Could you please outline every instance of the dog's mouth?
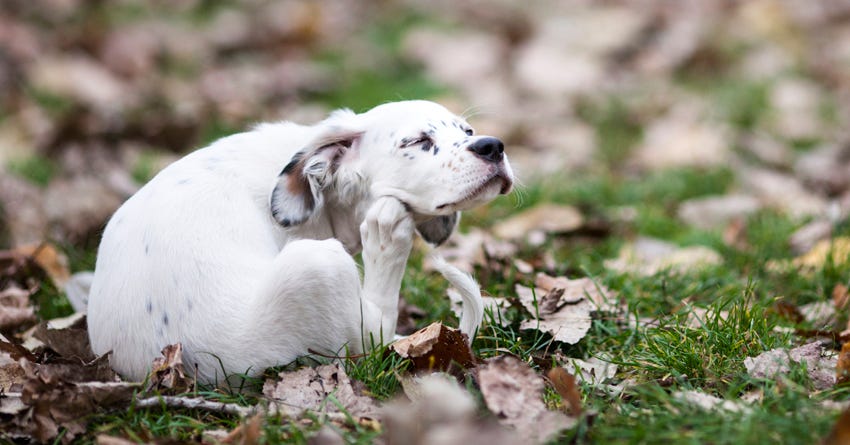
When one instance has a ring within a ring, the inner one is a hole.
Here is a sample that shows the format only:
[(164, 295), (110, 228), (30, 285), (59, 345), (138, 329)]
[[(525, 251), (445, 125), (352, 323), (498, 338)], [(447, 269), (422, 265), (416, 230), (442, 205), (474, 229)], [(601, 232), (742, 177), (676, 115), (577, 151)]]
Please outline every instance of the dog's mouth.
[(512, 188), (513, 181), (508, 174), (501, 169), (499, 169), (492, 174), (479, 185), (466, 194), (464, 197), (458, 200), (438, 205), (436, 210), (455, 209), (462, 210), (469, 204), (477, 203), (477, 201), (486, 201), (496, 196), (495, 192), (498, 188), (498, 194), (508, 194)]

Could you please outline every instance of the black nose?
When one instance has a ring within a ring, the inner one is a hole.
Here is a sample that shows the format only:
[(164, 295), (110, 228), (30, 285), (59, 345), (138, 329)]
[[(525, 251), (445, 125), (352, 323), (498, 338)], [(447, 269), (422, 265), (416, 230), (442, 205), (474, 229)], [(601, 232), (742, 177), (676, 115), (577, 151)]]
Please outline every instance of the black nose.
[(504, 145), (499, 139), (491, 137), (485, 137), (476, 141), (467, 147), (468, 149), (473, 152), (479, 157), (487, 161), (495, 163), (501, 162), (504, 156)]

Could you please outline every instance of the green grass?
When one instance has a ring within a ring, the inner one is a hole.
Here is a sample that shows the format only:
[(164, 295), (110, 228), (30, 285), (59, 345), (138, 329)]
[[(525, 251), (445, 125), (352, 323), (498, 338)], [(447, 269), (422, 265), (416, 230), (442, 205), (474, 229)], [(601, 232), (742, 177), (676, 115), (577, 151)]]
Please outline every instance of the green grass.
[(13, 174), (21, 177), (38, 186), (43, 188), (47, 186), (52, 178), (56, 175), (58, 168), (54, 161), (42, 156), (36, 154), (30, 156), (21, 158), (15, 158), (8, 161), (7, 170)]
[[(795, 326), (772, 310), (778, 298), (797, 304), (829, 298), (832, 286), (850, 277), (850, 266), (829, 264), (809, 275), (793, 272), (773, 272), (764, 265), (770, 260), (792, 258), (786, 239), (800, 223), (768, 210), (754, 214), (746, 222), (747, 249), (724, 246), (721, 234), (689, 228), (674, 219), (676, 203), (688, 198), (726, 192), (733, 182), (726, 170), (700, 172), (685, 170), (642, 178), (623, 179), (601, 176), (594, 179), (552, 180), (527, 186), (521, 204), (506, 198), (495, 203), (490, 214), (476, 213), (464, 223), (486, 226), (505, 216), (540, 202), (552, 201), (575, 205), (598, 215), (612, 215), (614, 207), (635, 206), (640, 217), (618, 225), (609, 236), (600, 238), (568, 237), (553, 238), (539, 249), (522, 248), (519, 257), (550, 249), (558, 260), (559, 271), (571, 277), (589, 276), (616, 292), (628, 308), (626, 318), (654, 321), (636, 328), (627, 321), (608, 318), (596, 320), (587, 336), (574, 346), (555, 343), (548, 334), (518, 329), (522, 316), (518, 309), (508, 310), (509, 327), (499, 327), (489, 313), (472, 348), (482, 358), (512, 353), (536, 367), (551, 363), (551, 354), (557, 351), (571, 357), (605, 356), (619, 365), (617, 380), (634, 382), (623, 393), (611, 394), (590, 386), (582, 387), (585, 405), (593, 414), (558, 440), (579, 443), (641, 443), (667, 441), (675, 443), (811, 443), (826, 435), (838, 413), (821, 407), (821, 400), (849, 400), (848, 390), (813, 391), (803, 365), (796, 365), (790, 375), (764, 381), (747, 376), (743, 359), (777, 347), (794, 347), (807, 341), (776, 329)], [(680, 274), (662, 272), (646, 278), (604, 270), (602, 259), (613, 257), (628, 235), (654, 235), (682, 243), (703, 243), (720, 251), (725, 262), (712, 268)], [(105, 433), (143, 440), (162, 438), (184, 441), (197, 439), (204, 431), (217, 428), (233, 429), (241, 420), (225, 415), (154, 408), (130, 409), (125, 412), (100, 414), (92, 419), (91, 434)], [(422, 253), (413, 254), (401, 291), (405, 298), (424, 309), (428, 315), (419, 323), (423, 327), (437, 319), (456, 324), (445, 296), (446, 282), (435, 273), (421, 270)], [(364, 383), (368, 394), (384, 401), (399, 392), (398, 376), (408, 364), (380, 348), (363, 357), (344, 361), (349, 376)], [(315, 417), (301, 422), (274, 417), (262, 420), (266, 443), (306, 443), (327, 421)], [(675, 391), (698, 390), (734, 401), (750, 391), (764, 394), (743, 413), (702, 409), (674, 397)], [(479, 272), (485, 289), (493, 295), (512, 297), (515, 283), (531, 284), (532, 277), (523, 276), (509, 267), (505, 275)], [(347, 443), (369, 443), (380, 433), (355, 422), (332, 426), (342, 433)], [(207, 391), (204, 396), (247, 406), (257, 400), (234, 392)], [(686, 321), (695, 306), (708, 310), (701, 327), (688, 327)], [(561, 400), (555, 392), (547, 391), (546, 402), (555, 407)], [(850, 233), (848, 224), (837, 228), (838, 235)]]

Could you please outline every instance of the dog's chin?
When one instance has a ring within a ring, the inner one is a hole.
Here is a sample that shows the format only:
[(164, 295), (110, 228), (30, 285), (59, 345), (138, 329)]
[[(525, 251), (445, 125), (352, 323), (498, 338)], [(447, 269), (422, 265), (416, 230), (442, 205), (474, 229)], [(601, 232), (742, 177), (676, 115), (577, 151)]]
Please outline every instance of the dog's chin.
[(467, 210), (484, 204), (492, 200), (499, 195), (508, 193), (510, 191), (512, 184), (508, 179), (500, 175), (495, 175), (480, 185), (470, 190), (457, 200), (438, 205), (435, 213), (440, 214), (449, 214), (458, 211)]

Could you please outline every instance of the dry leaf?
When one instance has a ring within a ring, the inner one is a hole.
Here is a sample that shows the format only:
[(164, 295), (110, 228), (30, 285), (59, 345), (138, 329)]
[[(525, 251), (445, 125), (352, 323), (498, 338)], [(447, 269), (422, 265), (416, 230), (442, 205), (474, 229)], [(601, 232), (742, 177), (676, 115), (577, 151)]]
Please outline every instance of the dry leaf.
[(22, 362), (28, 378), (23, 387), (21, 399), (30, 409), (13, 418), (11, 426), (20, 432), (28, 435), (41, 442), (53, 440), (63, 428), (62, 443), (68, 443), (76, 436), (86, 431), (87, 417), (90, 413), (128, 404), (139, 385), (114, 381), (117, 377), (113, 372), (104, 370), (104, 366), (108, 367), (108, 362), (102, 358), (94, 363), (86, 366), (65, 364), (49, 365), (41, 365)]
[(21, 246), (15, 249), (15, 252), (32, 259), (48, 276), (57, 288), (61, 290), (71, 277), (67, 257), (50, 244), (43, 243), (39, 245), (31, 245)]
[(576, 382), (576, 377), (565, 369), (561, 367), (553, 367), (548, 371), (547, 376), (552, 385), (564, 401), (564, 407), (567, 414), (575, 417), (581, 415), (582, 409), (581, 395)]
[(551, 440), (559, 433), (574, 426), (577, 420), (562, 413), (548, 410), (542, 399), (545, 384), (543, 379), (525, 363), (511, 356), (499, 356), (489, 360), (478, 368), (476, 378), (486, 405), (490, 411), (494, 413), (502, 424), (515, 428), (520, 437), (525, 438), (526, 443), (539, 444)]
[(435, 322), (407, 337), (394, 342), (389, 348), (400, 356), (411, 360), (414, 372), (427, 371), (456, 371), (460, 366), (460, 369), (467, 369), (475, 366), (476, 360), (469, 346), (468, 338), (458, 330), (446, 327), (439, 322)]
[(572, 358), (566, 360), (563, 366), (566, 370), (574, 375), (579, 382), (594, 385), (598, 385), (603, 383), (607, 380), (611, 379), (616, 375), (617, 369), (617, 365), (600, 359), (596, 357), (592, 357), (586, 361)]
[(564, 233), (574, 231), (582, 227), (584, 223), (584, 218), (578, 210), (571, 206), (552, 204), (541, 204), (507, 218), (493, 226), (492, 230), (495, 235), (504, 239), (518, 239), (526, 237), (532, 232), (539, 231), (546, 233)]
[(850, 380), (850, 342), (845, 342), (842, 346), (840, 353), (838, 355), (836, 367), (836, 378), (835, 385), (846, 385)]
[(517, 284), (516, 290), (519, 300), (533, 318), (521, 322), (520, 329), (535, 329), (552, 334), (555, 340), (574, 345), (588, 333), (592, 323), (592, 314), (596, 312), (617, 312), (619, 309), (609, 291), (593, 282), (590, 278), (572, 280), (562, 277), (555, 278), (539, 273), (536, 280), (537, 288), (533, 289)]
[(454, 378), (445, 374), (436, 373), (401, 380), (411, 401), (396, 400), (385, 405), (381, 410), (385, 428), (383, 438), (388, 445), (429, 445), (433, 444), (452, 445), (486, 444), (491, 445), (513, 445), (522, 442), (513, 431), (508, 430), (488, 419), (484, 419), (477, 415), (476, 402), (469, 393), (460, 386)]
[(833, 288), (832, 295), (833, 306), (835, 307), (836, 311), (840, 311), (845, 309), (850, 301), (850, 292), (848, 292), (848, 288), (846, 285), (839, 283)]
[(0, 331), (10, 331), (17, 330), (23, 327), (31, 326), (36, 320), (34, 309), (30, 304), (30, 299), (31, 291), (27, 291), (14, 287), (10, 287), (0, 292)]
[(779, 376), (790, 372), (790, 362), (805, 363), (811, 382), (816, 389), (821, 390), (831, 388), (835, 383), (835, 370), (837, 361), (835, 357), (826, 356), (827, 350), (819, 340), (790, 350), (779, 348), (767, 351), (755, 357), (748, 357), (744, 359), (744, 364), (749, 375), (755, 378), (775, 379)]
[(829, 435), (822, 442), (823, 445), (845, 445), (850, 444), (850, 408), (847, 408), (842, 411)]
[(293, 417), (299, 417), (303, 411), (326, 412), (332, 413), (344, 411), (356, 418), (365, 417), (375, 418), (378, 411), (373, 399), (356, 393), (348, 376), (339, 364), (321, 366), (314, 368), (305, 368), (292, 372), (282, 372), (277, 376), (281, 379), (277, 381), (270, 379), (265, 382), (263, 389), (263, 395), (270, 399), (273, 406), (272, 410)]
[(73, 359), (81, 363), (91, 362), (96, 356), (92, 351), (89, 341), (85, 313), (75, 313), (70, 316), (43, 322), (32, 331), (32, 337), (42, 342), (43, 346), (52, 350), (65, 359)]
[(726, 226), (733, 221), (740, 221), (760, 209), (761, 205), (755, 197), (742, 194), (730, 194), (728, 195), (702, 197), (684, 201), (679, 205), (677, 216), (686, 223), (695, 227), (708, 230)]
[(651, 276), (665, 270), (675, 273), (684, 273), (688, 271), (718, 264), (722, 264), (723, 260), (720, 254), (710, 248), (703, 246), (680, 247), (664, 241), (650, 238), (639, 238), (638, 240), (623, 247), (616, 259), (609, 259), (604, 262), (605, 267), (620, 273), (630, 273), (642, 276)]
[(686, 402), (699, 407), (704, 410), (708, 411), (715, 410), (723, 410), (735, 413), (751, 412), (751, 408), (738, 402), (722, 399), (705, 393), (700, 391), (689, 390), (687, 391), (677, 391), (672, 394), (673, 398)]
[(151, 372), (148, 379), (148, 385), (145, 392), (156, 391), (165, 394), (176, 394), (186, 392), (193, 387), (195, 383), (193, 377), (187, 377), (185, 371), (182, 359), (182, 343), (175, 344), (166, 346), (161, 352), (163, 357), (157, 357), (153, 362)]
[(256, 445), (260, 443), (262, 432), (262, 426), (264, 418), (262, 414), (257, 414), (245, 421), (223, 438), (221, 442), (226, 444), (247, 445)]

